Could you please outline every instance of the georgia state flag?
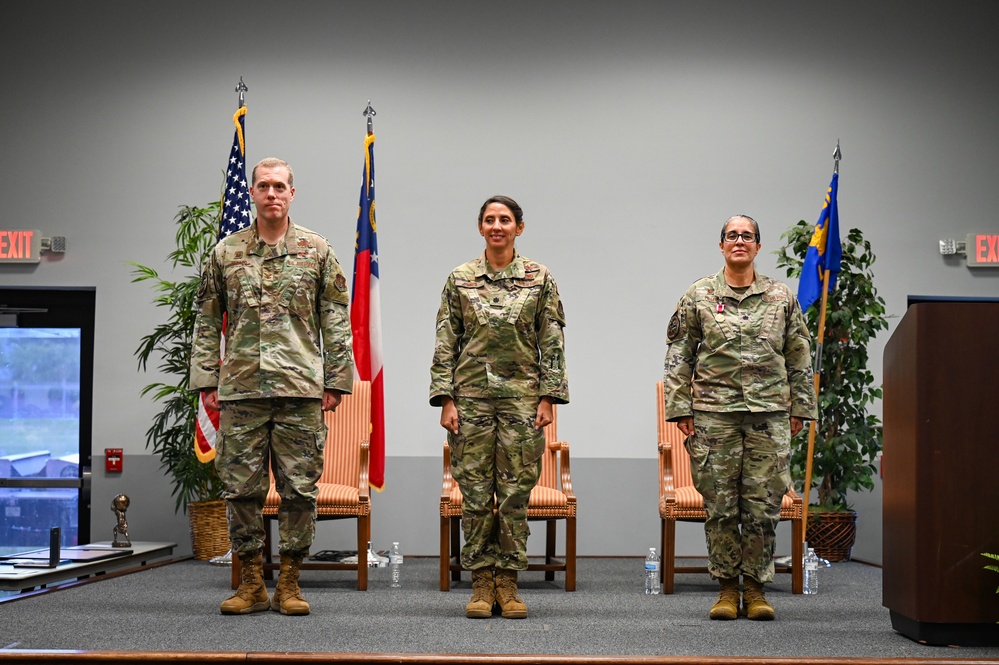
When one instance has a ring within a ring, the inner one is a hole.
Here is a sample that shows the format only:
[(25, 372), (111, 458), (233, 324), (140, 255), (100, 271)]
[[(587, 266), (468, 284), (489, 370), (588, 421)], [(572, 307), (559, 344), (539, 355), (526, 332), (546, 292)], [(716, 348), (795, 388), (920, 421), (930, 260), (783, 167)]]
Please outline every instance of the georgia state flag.
[(371, 424), (369, 470), (369, 485), (380, 492), (384, 487), (385, 448), (384, 421), (383, 362), (382, 353), (377, 240), (377, 227), (375, 215), (374, 134), (369, 132), (365, 139), (365, 159), (357, 221), (353, 283), (351, 291), (352, 300), (350, 310), (356, 378), (371, 381)]

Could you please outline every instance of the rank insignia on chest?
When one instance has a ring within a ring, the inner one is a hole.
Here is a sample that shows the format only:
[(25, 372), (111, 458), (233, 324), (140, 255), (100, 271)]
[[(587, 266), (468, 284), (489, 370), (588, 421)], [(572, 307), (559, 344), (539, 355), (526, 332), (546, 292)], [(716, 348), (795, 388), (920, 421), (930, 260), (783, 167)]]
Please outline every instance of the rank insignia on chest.
[(241, 259), (243, 255), (243, 253), (240, 249), (240, 251), (236, 251), (234, 257), (236, 259)]

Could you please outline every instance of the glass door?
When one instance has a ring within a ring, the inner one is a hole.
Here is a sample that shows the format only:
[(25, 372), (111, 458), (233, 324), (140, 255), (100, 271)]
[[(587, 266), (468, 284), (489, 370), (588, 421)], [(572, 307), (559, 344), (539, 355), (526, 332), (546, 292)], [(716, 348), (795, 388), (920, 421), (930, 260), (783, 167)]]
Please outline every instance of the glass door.
[(0, 556), (49, 546), (50, 529), (59, 527), (62, 546), (89, 543), (90, 431), (93, 331), (93, 290), (0, 289)]

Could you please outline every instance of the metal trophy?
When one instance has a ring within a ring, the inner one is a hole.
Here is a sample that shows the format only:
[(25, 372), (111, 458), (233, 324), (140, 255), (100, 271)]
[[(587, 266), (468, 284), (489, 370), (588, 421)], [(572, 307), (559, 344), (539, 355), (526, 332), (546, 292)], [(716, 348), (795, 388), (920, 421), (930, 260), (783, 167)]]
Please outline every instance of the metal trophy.
[[(130, 500), (128, 496), (124, 494), (118, 494), (113, 499), (111, 503), (111, 510), (115, 513), (117, 522), (113, 530), (113, 536), (112, 547), (130, 547), (131, 543), (128, 533), (128, 526), (125, 513), (130, 504)], [(124, 539), (119, 542), (119, 535)]]

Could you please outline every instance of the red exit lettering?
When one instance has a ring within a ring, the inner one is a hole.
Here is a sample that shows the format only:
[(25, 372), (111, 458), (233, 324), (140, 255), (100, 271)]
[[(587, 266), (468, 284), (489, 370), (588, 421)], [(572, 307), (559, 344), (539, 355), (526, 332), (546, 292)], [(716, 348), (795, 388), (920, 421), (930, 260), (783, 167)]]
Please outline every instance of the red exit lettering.
[(22, 231), (0, 230), (0, 259), (18, 259), (31, 258), (30, 255), (34, 231)]
[(991, 235), (981, 234), (976, 236), (975, 240), (976, 260), (981, 263), (999, 263), (999, 235)]

